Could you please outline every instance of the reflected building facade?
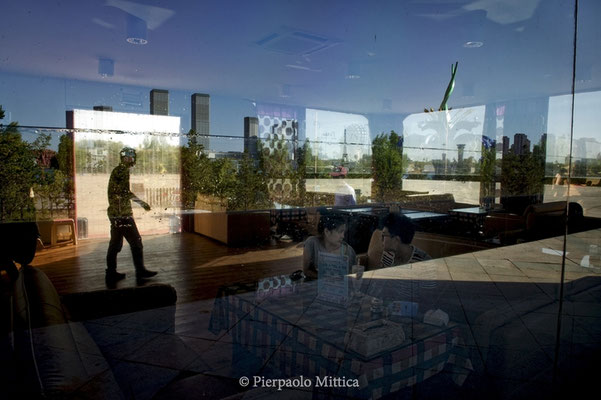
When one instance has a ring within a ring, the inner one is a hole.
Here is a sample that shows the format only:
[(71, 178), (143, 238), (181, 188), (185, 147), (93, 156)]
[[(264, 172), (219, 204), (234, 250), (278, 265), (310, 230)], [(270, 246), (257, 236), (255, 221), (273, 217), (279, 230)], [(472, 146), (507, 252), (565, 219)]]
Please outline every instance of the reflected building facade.
[(169, 115), (169, 94), (168, 90), (154, 89), (150, 91), (150, 115)]
[(257, 117), (244, 117), (244, 152), (248, 153), (252, 158), (256, 159), (258, 154), (259, 127), (259, 121)]
[(209, 137), (210, 133), (210, 95), (208, 94), (195, 93), (191, 97), (191, 129), (197, 134), (193, 138), (197, 143), (203, 145), (205, 151), (209, 151), (210, 147), (210, 141)]

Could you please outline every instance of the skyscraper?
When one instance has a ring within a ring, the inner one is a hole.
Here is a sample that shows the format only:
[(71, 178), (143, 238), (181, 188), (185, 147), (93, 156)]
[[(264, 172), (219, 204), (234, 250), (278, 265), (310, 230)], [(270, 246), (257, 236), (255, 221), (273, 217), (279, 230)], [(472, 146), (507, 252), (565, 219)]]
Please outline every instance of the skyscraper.
[(522, 155), (526, 154), (530, 152), (531, 143), (526, 134), (520, 133), (515, 133), (514, 138), (513, 151), (515, 155)]
[(257, 158), (258, 148), (258, 143), (259, 121), (257, 117), (244, 117), (244, 151), (248, 153), (252, 158)]
[(203, 145), (206, 150), (208, 150), (210, 143), (209, 139), (210, 131), (210, 95), (206, 94), (195, 93), (191, 97), (191, 127), (196, 133), (196, 137), (192, 138), (192, 140), (196, 140), (198, 143)]
[(153, 89), (150, 93), (150, 115), (169, 115), (169, 95), (167, 90)]
[(510, 148), (510, 140), (507, 136), (503, 136), (502, 141), (502, 153), (503, 155), (508, 153)]

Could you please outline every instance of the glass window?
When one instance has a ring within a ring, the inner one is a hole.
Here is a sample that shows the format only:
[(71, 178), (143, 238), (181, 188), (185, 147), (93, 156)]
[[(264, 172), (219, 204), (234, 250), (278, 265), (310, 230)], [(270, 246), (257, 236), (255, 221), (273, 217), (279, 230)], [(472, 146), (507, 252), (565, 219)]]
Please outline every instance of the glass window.
[[(2, 228), (2, 335), (6, 358), (8, 394), (45, 393), (92, 396), (114, 393), (135, 398), (198, 394), (182, 388), (203, 387), (220, 397), (274, 390), (277, 396), (376, 398), (493, 395), (517, 399), (532, 394), (577, 394), (593, 387), (590, 372), (598, 359), (601, 199), (601, 108), (600, 4), (593, 0), (547, 1), (534, 0), (378, 1), (125, 1), (47, 3), (25, 0), (2, 5), (0, 64), (0, 224)], [(49, 365), (61, 367), (59, 383)], [(90, 369), (83, 351), (98, 362)]]

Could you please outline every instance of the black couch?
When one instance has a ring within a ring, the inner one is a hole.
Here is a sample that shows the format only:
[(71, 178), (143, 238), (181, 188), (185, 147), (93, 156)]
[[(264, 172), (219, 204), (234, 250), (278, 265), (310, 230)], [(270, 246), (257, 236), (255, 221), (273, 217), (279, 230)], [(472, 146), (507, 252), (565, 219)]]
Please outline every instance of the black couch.
[[(3, 398), (104, 398), (118, 399), (125, 397), (116, 380), (107, 361), (81, 321), (88, 319), (172, 305), (176, 303), (176, 292), (172, 286), (160, 284), (121, 289), (110, 289), (69, 295), (61, 298), (50, 280), (41, 269), (29, 266), (35, 252), (37, 229), (34, 224), (2, 224), (2, 253), (0, 343), (0, 382)], [(22, 264), (21, 268), (16, 267), (15, 262)]]

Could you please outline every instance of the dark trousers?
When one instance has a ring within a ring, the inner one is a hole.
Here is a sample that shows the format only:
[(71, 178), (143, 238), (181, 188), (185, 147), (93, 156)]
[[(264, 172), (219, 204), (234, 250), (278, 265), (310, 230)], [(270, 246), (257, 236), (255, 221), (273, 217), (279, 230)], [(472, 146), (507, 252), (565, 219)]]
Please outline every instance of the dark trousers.
[(116, 271), (117, 265), (117, 254), (121, 251), (123, 244), (123, 237), (127, 240), (130, 246), (136, 271), (144, 270), (142, 238), (139, 233), (133, 217), (122, 217), (118, 218), (110, 218), (111, 224), (111, 228), (110, 232), (111, 236), (107, 256), (107, 269), (110, 271)]

